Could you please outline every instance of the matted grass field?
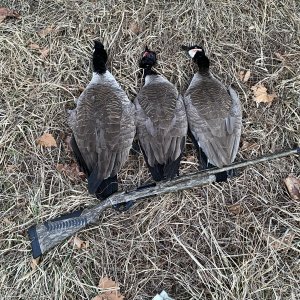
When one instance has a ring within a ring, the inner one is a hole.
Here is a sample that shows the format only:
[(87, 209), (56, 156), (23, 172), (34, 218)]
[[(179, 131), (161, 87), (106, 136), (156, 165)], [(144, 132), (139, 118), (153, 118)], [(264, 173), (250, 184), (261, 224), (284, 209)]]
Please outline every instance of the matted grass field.
[[(65, 138), (71, 133), (66, 121), (65, 106), (73, 102), (91, 78), (91, 53), (94, 39), (101, 39), (109, 50), (109, 69), (133, 100), (142, 83), (138, 66), (138, 61), (145, 44), (157, 52), (159, 61), (156, 69), (184, 92), (196, 68), (179, 47), (185, 43), (203, 43), (211, 60), (213, 73), (227, 84), (233, 84), (239, 93), (243, 109), (243, 127), (241, 145), (237, 160), (252, 158), (299, 145), (300, 65), (300, 2), (296, 0), (149, 1), (0, 0), (0, 6), (17, 10), (21, 15), (21, 19), (7, 19), (0, 24), (0, 167), (0, 299), (90, 299), (99, 293), (98, 280), (106, 275), (117, 281), (126, 299), (150, 299), (164, 288), (175, 300), (198, 299), (254, 300), (271, 299), (300, 299), (300, 204), (290, 198), (282, 180), (289, 174), (299, 175), (300, 163), (295, 155), (240, 170), (239, 176), (223, 184), (216, 184), (145, 200), (126, 213), (120, 214), (111, 209), (106, 211), (97, 223), (77, 235), (89, 244), (88, 249), (77, 249), (68, 240), (45, 255), (34, 270), (31, 266), (31, 251), (26, 229), (34, 224), (97, 202), (88, 192), (85, 180), (73, 180), (57, 170), (57, 164), (71, 164), (74, 158), (66, 146)], [(120, 175), (121, 189), (130, 189), (151, 180), (141, 154), (132, 154)], [(262, 82), (270, 92), (277, 95), (271, 106), (254, 102), (251, 86)], [(181, 174), (197, 171), (196, 154), (189, 140), (181, 167)], [(52, 133), (59, 147), (49, 149), (36, 145), (36, 139), (46, 132)], [(250, 79), (245, 83), (239, 78), (240, 71), (251, 71)]]

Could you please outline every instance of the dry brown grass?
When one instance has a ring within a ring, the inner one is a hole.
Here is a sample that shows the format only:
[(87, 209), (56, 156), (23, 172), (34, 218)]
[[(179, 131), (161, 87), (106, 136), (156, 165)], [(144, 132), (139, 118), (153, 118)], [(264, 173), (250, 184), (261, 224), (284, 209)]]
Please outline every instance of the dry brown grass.
[[(26, 230), (32, 224), (96, 202), (87, 192), (85, 182), (74, 183), (59, 173), (55, 167), (57, 163), (71, 162), (72, 158), (66, 150), (63, 140), (70, 131), (66, 122), (64, 106), (80, 94), (79, 87), (87, 84), (91, 75), (90, 57), (93, 38), (100, 38), (109, 47), (110, 59), (109, 68), (133, 99), (141, 84), (137, 62), (146, 43), (158, 52), (160, 61), (157, 69), (184, 91), (195, 69), (179, 47), (182, 43), (203, 41), (212, 62), (212, 69), (225, 83), (233, 83), (239, 92), (244, 112), (242, 141), (257, 144), (255, 148), (240, 150), (237, 159), (247, 159), (299, 144), (300, 42), (300, 4), (298, 0), (221, 1), (68, 1), (1, 0), (0, 4), (20, 11), (22, 18), (18, 20), (7, 20), (0, 25), (1, 76), (0, 113), (0, 205), (1, 215), (0, 244), (0, 299), (89, 299), (97, 294), (96, 286), (100, 277), (107, 275), (118, 281), (127, 299), (151, 299), (156, 292), (165, 289), (177, 300), (194, 299), (299, 299), (300, 291), (300, 211), (299, 204), (289, 199), (282, 181), (289, 172), (299, 175), (299, 160), (294, 156), (243, 169), (238, 177), (225, 184), (218, 184), (147, 200), (122, 215), (110, 210), (105, 212), (98, 223), (79, 234), (80, 238), (91, 242), (88, 250), (75, 250), (67, 241), (45, 255), (35, 271), (31, 270), (31, 252)], [(121, 173), (122, 188), (132, 188), (150, 179), (142, 157), (133, 155)], [(271, 107), (257, 106), (251, 97), (250, 86), (260, 81), (279, 96)], [(34, 140), (46, 131), (55, 134), (59, 147), (51, 150), (38, 148)], [(190, 143), (181, 169), (185, 173), (196, 171), (195, 154)], [(43, 59), (26, 45), (31, 42), (50, 48), (50, 55)], [(247, 85), (238, 80), (238, 71), (248, 69), (253, 73)], [(37, 31), (53, 24), (56, 30), (42, 38), (38, 36)], [(128, 31), (131, 22), (138, 22), (143, 30), (138, 35)], [(275, 51), (285, 56), (284, 63), (276, 58)]]

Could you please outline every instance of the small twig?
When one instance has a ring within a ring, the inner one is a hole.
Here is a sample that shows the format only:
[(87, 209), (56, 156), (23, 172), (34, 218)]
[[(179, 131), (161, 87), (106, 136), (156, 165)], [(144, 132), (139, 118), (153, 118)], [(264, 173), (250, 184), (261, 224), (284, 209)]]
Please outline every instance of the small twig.
[(111, 42), (112, 43), (110, 43), (108, 48), (110, 49), (111, 47), (114, 43), (116, 39), (117, 38), (123, 24), (125, 13), (124, 11), (122, 14), (122, 18), (119, 26), (116, 33), (115, 33), (113, 38)]
[(204, 267), (201, 264), (195, 257), (186, 247), (178, 238), (172, 230), (173, 234), (173, 236), (175, 239), (184, 250), (191, 258), (197, 265), (198, 267), (202, 269)]

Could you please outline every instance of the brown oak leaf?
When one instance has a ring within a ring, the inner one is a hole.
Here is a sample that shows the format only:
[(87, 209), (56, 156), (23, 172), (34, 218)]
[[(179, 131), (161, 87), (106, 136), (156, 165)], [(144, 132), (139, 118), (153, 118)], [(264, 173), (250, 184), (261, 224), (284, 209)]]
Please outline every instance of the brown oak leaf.
[(271, 244), (272, 248), (276, 250), (281, 250), (290, 248), (295, 237), (295, 233), (288, 232), (281, 238), (280, 239), (270, 236)]
[(298, 178), (292, 175), (289, 175), (288, 177), (284, 179), (284, 182), (292, 199), (296, 200), (300, 200), (300, 178)]
[(40, 262), (40, 257), (35, 258), (37, 259), (32, 259), (31, 264), (31, 266), (32, 270), (36, 270), (37, 267)]
[(46, 47), (44, 48), (40, 50), (39, 49), (40, 54), (40, 58), (44, 59), (45, 58), (49, 55), (50, 49)]
[(73, 240), (72, 238), (72, 241), (73, 245), (77, 247), (79, 249), (85, 249), (89, 247), (89, 243), (88, 241), (84, 241), (79, 238), (80, 237), (75, 236)]
[(45, 147), (49, 147), (47, 148), (53, 147), (57, 147), (57, 144), (52, 134), (46, 133), (44, 134), (36, 140), (37, 144), (42, 146)]
[(48, 26), (38, 32), (38, 35), (43, 38), (47, 36), (50, 33), (56, 31), (55, 27), (53, 26), (55, 25), (51, 25), (49, 26)]
[(107, 277), (103, 277), (105, 278), (101, 278), (99, 282), (99, 289), (100, 287), (103, 291), (98, 295), (91, 299), (94, 300), (124, 300), (124, 296), (120, 294), (118, 284), (114, 281)]
[(81, 180), (85, 179), (85, 174), (82, 172), (80, 170), (77, 164), (77, 163), (74, 162), (70, 164), (58, 164), (56, 165), (56, 169), (61, 173), (69, 177), (72, 181)]
[(38, 44), (34, 43), (30, 43), (29, 45), (28, 43), (28, 48), (34, 50), (39, 50), (40, 48), (40, 46)]
[(244, 82), (247, 82), (249, 80), (251, 73), (251, 71), (249, 70), (245, 71), (240, 71), (239, 76), (240, 80)]
[(236, 215), (241, 214), (243, 209), (242, 208), (240, 204), (238, 203), (234, 203), (236, 204), (228, 205), (227, 207), (229, 212)]
[(136, 22), (131, 22), (129, 25), (129, 29), (132, 33), (137, 34), (141, 33), (142, 31), (142, 29), (140, 25)]
[(243, 141), (241, 149), (241, 151), (258, 151), (260, 147), (260, 145), (254, 142)]
[(11, 17), (19, 19), (20, 18), (20, 14), (17, 12), (4, 7), (0, 7), (0, 23), (4, 21), (7, 17)]
[(275, 93), (269, 94), (268, 95), (267, 88), (261, 83), (260, 83), (251, 87), (251, 89), (253, 92), (254, 96), (254, 100), (258, 103), (262, 102), (267, 103), (272, 103), (273, 99), (277, 97)]

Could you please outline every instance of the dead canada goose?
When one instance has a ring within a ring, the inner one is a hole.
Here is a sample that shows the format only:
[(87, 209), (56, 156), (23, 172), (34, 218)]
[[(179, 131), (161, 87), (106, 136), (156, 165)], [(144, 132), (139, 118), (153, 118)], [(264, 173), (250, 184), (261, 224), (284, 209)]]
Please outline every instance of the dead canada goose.
[[(199, 70), (194, 76), (187, 90), (184, 95), (184, 99), (190, 131), (201, 156), (206, 162), (208, 168), (209, 164), (219, 167), (230, 164), (234, 161), (238, 150), (241, 132), (242, 118), (242, 113), (239, 99), (237, 94), (230, 86), (228, 89), (217, 79), (213, 76), (209, 70), (209, 60), (203, 48), (199, 46), (186, 47), (182, 48), (187, 51), (194, 61), (198, 66)], [(226, 180), (228, 174), (222, 173), (217, 176), (218, 181)]]
[(140, 62), (140, 67), (143, 68), (145, 82), (135, 100), (137, 119), (137, 135), (146, 161), (152, 176), (155, 181), (159, 181), (163, 179), (171, 179), (178, 174), (180, 161), (185, 144), (185, 140), (187, 132), (187, 119), (182, 97), (179, 94), (175, 86), (162, 76), (156, 73), (152, 68), (156, 62), (156, 53), (150, 50), (146, 47)]
[(93, 68), (94, 70), (92, 79), (77, 101), (77, 106), (75, 110), (71, 111), (68, 120), (73, 132), (73, 136), (71, 144), (78, 163), (87, 176), (88, 182), (88, 189), (91, 194), (96, 194), (97, 198), (104, 199), (118, 190), (117, 178), (117, 174), (127, 159), (135, 133), (135, 128), (134, 119), (135, 111), (134, 106), (113, 76), (106, 68), (107, 57), (107, 53), (102, 43), (95, 41), (93, 57)]

